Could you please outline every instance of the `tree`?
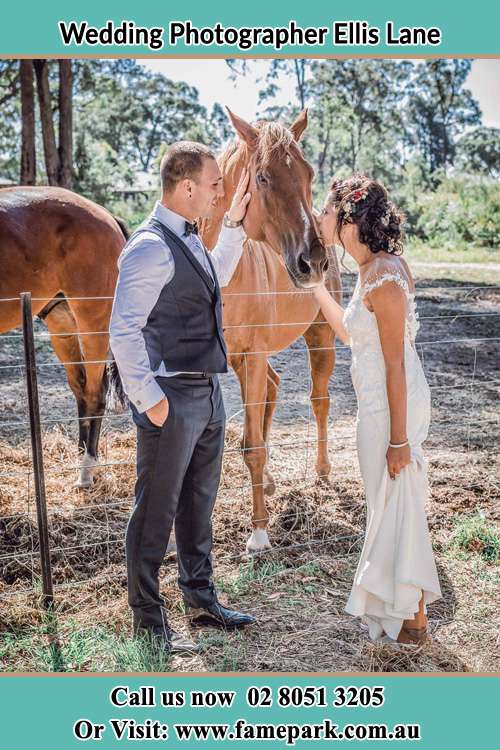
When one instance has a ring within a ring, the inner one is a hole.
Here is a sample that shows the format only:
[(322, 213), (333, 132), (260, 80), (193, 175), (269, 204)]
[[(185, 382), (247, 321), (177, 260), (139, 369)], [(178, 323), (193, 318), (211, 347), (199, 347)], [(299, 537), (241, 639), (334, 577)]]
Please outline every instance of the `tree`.
[[(46, 172), (49, 185), (54, 185), (71, 188), (73, 183), (72, 160), (72, 144), (73, 134), (72, 111), (72, 65), (70, 60), (58, 60), (58, 81), (55, 80), (54, 69), (50, 61), (45, 59), (37, 59), (32, 61), (35, 74)], [(58, 122), (59, 145), (56, 141), (56, 132), (55, 115)], [(29, 131), (29, 122), (22, 126)], [(53, 87), (57, 87), (57, 95), (52, 92)], [(28, 116), (28, 110), (24, 113)]]
[(407, 121), (408, 130), (412, 141), (425, 158), (431, 173), (441, 169), (445, 170), (454, 163), (456, 141), (466, 128), (480, 123), (481, 115), (479, 107), (469, 90), (463, 87), (470, 70), (472, 61), (456, 59), (450, 60), (438, 59), (426, 61), (418, 65), (414, 83), (414, 93), (410, 100)]
[(209, 142), (213, 147), (218, 148), (222, 147), (234, 137), (234, 131), (231, 125), (226, 111), (217, 101), (213, 106), (207, 122), (207, 130), (209, 138)]
[(198, 90), (182, 82), (174, 82), (160, 74), (152, 73), (134, 61), (125, 66), (119, 60), (120, 66), (113, 63), (106, 65), (86, 66), (84, 78), (80, 77), (75, 104), (78, 128), (83, 126), (91, 131), (96, 139), (106, 141), (112, 149), (136, 169), (148, 170), (162, 142), (170, 143), (181, 139), (206, 140), (206, 109), (198, 102)]
[(53, 118), (52, 103), (49, 81), (49, 61), (44, 59), (38, 59), (33, 61), (36, 79), (43, 144), (46, 170), (49, 185), (58, 185), (59, 177), (59, 157), (56, 144), (55, 130)]
[(21, 153), (20, 176), (20, 184), (25, 185), (34, 185), (36, 182), (36, 157), (35, 134), (35, 105), (34, 90), (33, 67), (31, 60), (20, 60), (21, 112)]
[(59, 160), (59, 178), (58, 182), (60, 186), (71, 189), (73, 184), (73, 123), (72, 90), (73, 77), (71, 61), (67, 59), (61, 59), (59, 62), (59, 90), (58, 94), (59, 112), (59, 146), (58, 150)]
[(375, 176), (393, 172), (403, 159), (403, 127), (402, 112), (411, 73), (411, 64), (406, 62), (365, 60), (326, 60), (312, 63), (312, 75), (308, 85), (311, 99), (314, 103), (313, 114), (313, 147), (320, 186), (324, 185), (332, 173), (338, 173), (344, 169), (349, 172), (365, 171)]
[(487, 175), (496, 179), (500, 178), (500, 129), (491, 127), (479, 127), (465, 135), (458, 141), (456, 149), (457, 157), (457, 164), (466, 171)]
[(19, 96), (21, 83), (20, 79), (19, 62), (15, 60), (0, 60), (0, 175), (16, 182), (19, 178), (20, 170), (20, 153), (17, 145), (20, 133), (20, 105)]
[(295, 85), (295, 89), (298, 101), (297, 103), (301, 110), (305, 108), (309, 93), (307, 81), (312, 61), (304, 58), (290, 60), (282, 59), (274, 59), (270, 62), (270, 66), (265, 78), (267, 84), (266, 88), (259, 92), (259, 102), (267, 100), (275, 96), (277, 91), (277, 84), (276, 82), (280, 75), (284, 75), (293, 78)]
[(157, 158), (162, 145), (185, 139), (219, 144), (223, 141), (222, 120), (227, 119), (220, 107), (214, 109), (212, 117), (208, 119), (206, 110), (199, 102), (197, 89), (182, 82), (174, 82), (162, 75), (150, 71), (133, 60), (81, 60), (75, 65), (74, 76), (75, 189), (102, 202), (108, 202), (115, 183), (132, 183), (136, 172), (156, 169)]

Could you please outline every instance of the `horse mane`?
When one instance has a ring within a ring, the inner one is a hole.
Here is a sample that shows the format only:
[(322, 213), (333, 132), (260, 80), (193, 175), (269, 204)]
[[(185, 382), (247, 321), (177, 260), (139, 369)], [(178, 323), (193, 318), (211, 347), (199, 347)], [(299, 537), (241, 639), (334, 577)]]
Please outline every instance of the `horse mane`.
[(267, 121), (261, 121), (257, 123), (257, 127), (259, 134), (257, 146), (257, 162), (260, 167), (264, 168), (273, 161), (290, 156), (290, 149), (293, 143), (295, 143), (294, 137), (290, 131), (280, 123)]
[(223, 153), (219, 156), (218, 161), (219, 166), (222, 173), (224, 173), (225, 168), (230, 159), (236, 152), (241, 145), (238, 140), (233, 140), (227, 147)]
[[(258, 136), (256, 150), (257, 163), (260, 168), (265, 168), (273, 161), (290, 156), (291, 145), (295, 143), (294, 137), (290, 131), (283, 125), (277, 122), (264, 120), (260, 120), (252, 124), (254, 128), (258, 131)], [(219, 165), (222, 172), (233, 155), (241, 148), (247, 149), (248, 147), (239, 140), (234, 140), (228, 146), (219, 159)]]

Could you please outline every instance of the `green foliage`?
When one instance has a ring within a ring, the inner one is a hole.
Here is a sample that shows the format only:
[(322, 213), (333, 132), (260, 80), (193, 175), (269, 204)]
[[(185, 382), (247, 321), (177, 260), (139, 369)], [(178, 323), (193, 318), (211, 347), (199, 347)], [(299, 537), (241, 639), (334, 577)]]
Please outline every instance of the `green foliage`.
[(184, 139), (203, 141), (209, 140), (206, 124), (206, 109), (198, 102), (198, 90), (184, 83), (172, 81), (160, 74), (150, 72), (134, 60), (113, 61), (84, 61), (75, 63), (79, 69), (75, 86), (74, 107), (75, 131), (75, 189), (110, 207), (114, 199), (113, 190), (118, 185), (133, 184), (136, 171), (150, 172), (156, 167), (158, 154), (162, 144)]
[(251, 585), (256, 582), (263, 582), (277, 575), (285, 570), (286, 566), (282, 563), (265, 560), (261, 560), (252, 558), (249, 562), (240, 565), (237, 577), (229, 581), (218, 581), (217, 585), (220, 590), (235, 596), (241, 596), (247, 594), (251, 589)]
[(114, 199), (107, 201), (107, 207), (113, 214), (123, 220), (130, 232), (134, 230), (145, 220), (152, 210), (152, 197), (142, 194), (140, 194), (132, 200)]
[[(495, 181), (500, 175), (500, 129), (480, 126), (480, 109), (465, 85), (472, 63), (466, 60), (433, 59), (414, 64), (406, 60), (303, 60), (270, 60), (258, 100), (266, 117), (291, 123), (303, 105), (309, 107), (309, 125), (302, 142), (306, 156), (315, 168), (314, 205), (322, 204), (332, 178), (362, 172), (385, 183), (395, 203), (406, 213), (408, 236), (435, 247), (498, 246), (500, 234), (500, 189)], [(197, 89), (147, 69), (134, 60), (73, 60), (74, 190), (91, 198), (123, 217), (132, 230), (145, 218), (155, 197), (151, 191), (124, 198), (122, 189), (135, 184), (137, 172), (157, 173), (163, 152), (173, 140), (190, 139), (205, 142), (217, 150), (235, 135), (221, 103), (216, 103), (209, 114), (200, 103)], [(0, 61), (0, 175), (15, 181), (19, 176), (20, 142), (19, 60)], [(282, 107), (272, 101), (285, 77), (294, 85), (296, 100)], [(246, 75), (252, 75), (253, 61), (227, 60), (232, 76), (244, 85)], [(58, 116), (58, 61), (48, 64), (56, 129)], [(37, 124), (38, 181), (44, 182), (41, 134)]]
[(117, 184), (125, 182), (132, 184), (133, 180), (133, 171), (130, 167), (119, 155), (106, 140), (96, 140), (89, 136), (83, 128), (76, 133), (74, 157), (74, 168), (75, 190), (101, 204), (109, 206), (113, 190)]
[(464, 175), (459, 175), (452, 177), (443, 177), (434, 193), (422, 188), (417, 194), (409, 195), (401, 202), (404, 208), (411, 203), (411, 207), (408, 212), (408, 232), (426, 241), (433, 246), (455, 247), (471, 244), (486, 247), (497, 247), (500, 243), (500, 186), (496, 181)]
[(495, 565), (500, 564), (500, 532), (498, 525), (488, 524), (488, 522), (483, 516), (479, 515), (463, 519), (457, 526), (449, 544), (449, 549), (468, 554), (478, 554), (486, 562)]
[(77, 623), (70, 622), (64, 632), (58, 633), (57, 615), (47, 612), (39, 626), (2, 634), (0, 641), (0, 658), (4, 664), (14, 664), (17, 669), (26, 662), (30, 664), (32, 669), (45, 672), (91, 671), (138, 672), (151, 672), (170, 671), (170, 658), (156, 642), (147, 637), (132, 638), (129, 632), (117, 633), (109, 627), (98, 625), (82, 629)]
[(454, 164), (456, 138), (464, 132), (465, 128), (479, 124), (481, 116), (478, 104), (464, 85), (472, 65), (471, 61), (456, 59), (431, 59), (418, 65), (408, 92), (406, 127), (409, 142), (418, 149), (421, 155), (425, 160), (431, 173)]
[(495, 178), (500, 178), (500, 128), (478, 127), (461, 138), (457, 144), (457, 160), (460, 167), (469, 172), (483, 174)]
[(15, 148), (19, 139), (20, 129), (20, 108), (19, 93), (20, 89), (19, 74), (19, 67), (17, 61), (11, 60), (0, 60), (0, 176), (16, 182), (19, 178), (19, 169), (20, 159), (19, 148)]

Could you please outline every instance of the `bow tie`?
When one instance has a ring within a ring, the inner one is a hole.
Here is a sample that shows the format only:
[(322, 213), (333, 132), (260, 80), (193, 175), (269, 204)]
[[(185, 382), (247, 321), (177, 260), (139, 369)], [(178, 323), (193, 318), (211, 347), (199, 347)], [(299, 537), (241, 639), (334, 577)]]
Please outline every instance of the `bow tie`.
[(198, 235), (198, 227), (196, 222), (192, 223), (191, 223), (187, 221), (185, 223), (185, 235), (188, 237), (192, 234)]

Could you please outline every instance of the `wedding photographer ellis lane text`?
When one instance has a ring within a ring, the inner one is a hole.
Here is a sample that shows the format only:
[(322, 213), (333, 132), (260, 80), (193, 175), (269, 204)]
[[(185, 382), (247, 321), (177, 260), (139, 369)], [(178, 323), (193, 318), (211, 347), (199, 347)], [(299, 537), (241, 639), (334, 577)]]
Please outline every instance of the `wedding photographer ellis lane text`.
[[(365, 20), (332, 21), (331, 26), (303, 27), (291, 19), (287, 26), (277, 27), (241, 27), (225, 26), (218, 22), (211, 26), (198, 27), (188, 20), (169, 22), (166, 47), (179, 49), (180, 45), (187, 47), (229, 47), (244, 52), (260, 47), (267, 47), (279, 52), (285, 50), (292, 52), (293, 48), (306, 47), (336, 48), (386, 45), (392, 47), (436, 47), (442, 43), (442, 33), (439, 27), (399, 26), (388, 20), (383, 28), (370, 24)], [(162, 50), (165, 46), (165, 28), (158, 26), (149, 27), (137, 25), (134, 21), (124, 20), (117, 24), (110, 20), (100, 27), (91, 25), (86, 21), (58, 21), (60, 37), (64, 46), (118, 46), (146, 47), (154, 51)]]

